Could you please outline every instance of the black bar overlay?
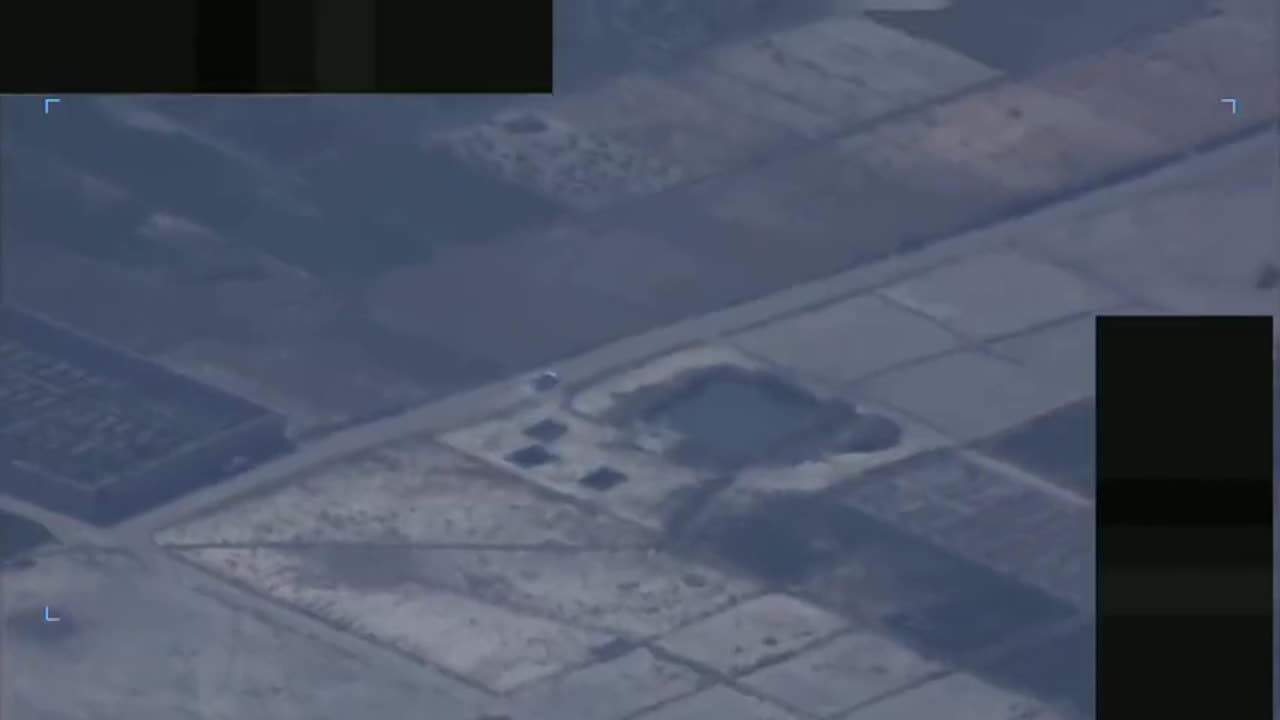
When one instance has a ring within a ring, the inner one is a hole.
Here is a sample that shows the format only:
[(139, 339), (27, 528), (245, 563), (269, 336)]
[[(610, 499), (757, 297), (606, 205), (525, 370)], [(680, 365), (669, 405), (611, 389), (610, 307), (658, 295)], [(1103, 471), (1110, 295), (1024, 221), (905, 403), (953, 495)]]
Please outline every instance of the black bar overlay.
[(552, 0), (429, 2), (414, 0), (272, 0), (132, 0), (122, 3), (85, 3), (51, 0), (43, 3), (24, 3), (8, 10), (0, 31), (0, 93), (53, 95), (81, 93), (506, 93), (523, 94), (552, 92)]
[(1273, 710), (1274, 524), (1274, 384), (1271, 317), (1111, 317), (1097, 320), (1098, 628), (1098, 717), (1102, 719), (1172, 715), (1271, 719)]
[(358, 92), (363, 88), (376, 87), (375, 51), (377, 44), (377, 7), (375, 3), (352, 2), (348, 0), (316, 0), (315, 28), (317, 65), (316, 70), (317, 85), (327, 92)]
[(258, 87), (260, 83), (260, 59), (263, 51), (260, 28), (263, 14), (252, 0), (195, 0), (195, 12), (190, 30), (194, 37), (193, 89), (209, 93), (236, 93), (238, 88)]
[(379, 0), (375, 5), (375, 86), (379, 92), (508, 93), (549, 93), (552, 89), (553, 54), (553, 0), (449, 2), (424, 3), (411, 0)]
[(118, 3), (74, 2), (67, 0), (48, 0), (43, 2), (6, 3), (4, 21), (0, 23), (0, 93), (57, 95), (75, 93), (148, 92), (192, 92), (196, 85), (196, 45), (193, 30), (199, 10), (195, 0), (132, 0)]

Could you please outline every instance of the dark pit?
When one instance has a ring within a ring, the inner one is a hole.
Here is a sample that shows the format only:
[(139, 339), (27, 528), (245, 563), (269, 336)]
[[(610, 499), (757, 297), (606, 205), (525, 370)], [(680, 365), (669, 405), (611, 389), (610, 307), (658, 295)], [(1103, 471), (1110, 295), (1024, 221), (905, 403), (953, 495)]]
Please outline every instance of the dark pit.
[(508, 454), (505, 459), (510, 463), (519, 467), (528, 469), (542, 466), (555, 461), (558, 457), (542, 445), (534, 444), (519, 449)]
[(729, 473), (748, 465), (789, 466), (835, 454), (874, 453), (892, 449), (902, 441), (903, 429), (897, 422), (883, 415), (860, 411), (845, 401), (825, 399), (770, 372), (731, 365), (723, 365), (688, 371), (665, 383), (640, 389), (625, 399), (615, 420), (640, 423), (673, 431), (683, 439), (674, 453), (678, 461)]
[(813, 395), (770, 374), (731, 366), (720, 366), (690, 373), (675, 382), (669, 393), (644, 411), (643, 420), (675, 431), (686, 439), (686, 452), (693, 457), (729, 465), (744, 464), (815, 427), (823, 415), (825, 404)]
[(628, 478), (627, 474), (607, 466), (596, 469), (579, 479), (580, 485), (593, 490), (603, 492), (610, 490), (626, 482)]
[(551, 419), (544, 419), (528, 427), (524, 430), (524, 434), (528, 437), (541, 443), (551, 443), (558, 439), (567, 433), (568, 427), (564, 423)]

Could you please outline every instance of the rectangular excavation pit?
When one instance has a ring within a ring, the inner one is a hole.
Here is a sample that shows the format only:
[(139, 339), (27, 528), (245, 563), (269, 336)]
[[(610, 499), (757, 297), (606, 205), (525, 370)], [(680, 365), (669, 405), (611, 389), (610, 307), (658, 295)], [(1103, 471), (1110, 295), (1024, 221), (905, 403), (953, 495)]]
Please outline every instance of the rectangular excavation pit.
[(643, 412), (644, 421), (673, 430), (685, 438), (689, 451), (700, 457), (732, 465), (745, 463), (817, 427), (825, 416), (829, 405), (811, 394), (767, 372), (753, 371), (731, 366), (722, 366), (699, 371), (684, 379), (676, 379), (668, 394)]

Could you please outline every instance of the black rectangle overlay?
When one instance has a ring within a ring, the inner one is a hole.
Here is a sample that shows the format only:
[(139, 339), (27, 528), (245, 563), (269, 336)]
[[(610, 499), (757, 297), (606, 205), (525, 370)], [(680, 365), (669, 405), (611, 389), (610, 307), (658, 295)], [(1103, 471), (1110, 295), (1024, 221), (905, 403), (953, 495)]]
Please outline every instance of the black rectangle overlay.
[(317, 53), (316, 8), (314, 0), (274, 0), (256, 4), (258, 14), (258, 73), (254, 87), (259, 92), (275, 94), (316, 92), (320, 90), (317, 80)]
[(123, 7), (105, 3), (49, 2), (27, 3), (9, 13), (0, 28), (0, 92), (18, 94), (125, 93), (276, 93), (346, 92), (369, 93), (549, 93), (552, 89), (553, 54), (552, 1), (427, 3), (410, 0), (368, 0), (362, 4), (292, 0), (253, 3), (248, 0), (137, 0)]
[[(1100, 524), (1114, 524), (1183, 527), (1189, 525), (1227, 526), (1243, 524), (1270, 524), (1272, 514), (1271, 498), (1273, 490), (1270, 478), (1262, 476), (1260, 467), (1259, 476), (1250, 478), (1190, 477), (1132, 479), (1107, 474), (1108, 488), (1098, 492), (1098, 519)], [(1102, 442), (1100, 437), (1098, 475), (1100, 485), (1106, 471), (1103, 455)]]
[(1166, 524), (1110, 523), (1105, 526), (1109, 544), (1106, 557), (1108, 568), (1115, 569), (1155, 570), (1168, 568), (1187, 570), (1194, 569), (1254, 569), (1267, 567), (1272, 561), (1272, 529), (1269, 523), (1191, 526)]
[(347, 0), (315, 0), (316, 69), (317, 85), (320, 91), (328, 93), (357, 92), (375, 87), (376, 2), (360, 3)]
[(202, 93), (225, 93), (240, 92), (247, 88), (257, 88), (259, 80), (262, 35), (260, 25), (261, 14), (257, 3), (252, 0), (195, 0), (196, 13), (193, 25), (195, 57), (195, 77), (192, 91)]
[(416, 92), (469, 93), (551, 93), (552, 87), (553, 53), (552, 0), (529, 0), (524, 2), (416, 3), (411, 0), (378, 0), (375, 13), (376, 39), (376, 91), (387, 93)]
[(1271, 317), (1241, 317), (1107, 316), (1097, 320), (1097, 424), (1099, 469), (1114, 479), (1176, 480), (1255, 479), (1270, 475), (1272, 428), (1272, 348)]
[(1272, 588), (1275, 579), (1268, 567), (1250, 569), (1240, 568), (1115, 568), (1104, 565), (1099, 571), (1098, 582), (1104, 589), (1105, 614), (1109, 617), (1149, 617), (1158, 616), (1197, 617), (1268, 616), (1272, 611)]
[(1098, 718), (1156, 716), (1176, 709), (1178, 716), (1228, 713), (1241, 718), (1271, 718), (1273, 704), (1274, 546), (1274, 390), (1270, 317), (1100, 317), (1097, 328)]
[(1272, 720), (1271, 680), (1273, 676), (1271, 618), (1266, 616), (1198, 617), (1162, 616), (1116, 618), (1102, 614), (1098, 619), (1097, 692), (1096, 717), (1100, 720), (1167, 717), (1188, 718), (1228, 717), (1241, 720)]
[(74, 2), (66, 0), (6, 4), (5, 20), (0, 23), (0, 93), (51, 95), (78, 93), (147, 92), (191, 92), (196, 78), (194, 26), (199, 12), (195, 2), (167, 2), (163, 0), (136, 0), (123, 7), (116, 3)]

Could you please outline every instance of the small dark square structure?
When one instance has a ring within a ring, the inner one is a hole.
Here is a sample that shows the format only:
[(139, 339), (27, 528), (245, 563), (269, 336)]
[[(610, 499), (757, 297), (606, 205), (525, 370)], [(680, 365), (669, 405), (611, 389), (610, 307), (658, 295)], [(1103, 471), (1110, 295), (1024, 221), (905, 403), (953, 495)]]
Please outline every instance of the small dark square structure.
[(604, 492), (612, 489), (626, 482), (630, 478), (624, 473), (606, 465), (596, 469), (579, 479), (578, 483), (592, 490)]
[(559, 457), (539, 443), (523, 447), (508, 454), (505, 458), (508, 462), (519, 467), (528, 469), (541, 466), (555, 461)]
[(257, 405), (202, 384), (149, 361), (15, 307), (0, 307), (0, 491), (52, 510), (101, 524), (114, 522), (226, 477), (230, 472), (289, 449), (284, 418)]
[(531, 425), (524, 430), (524, 434), (528, 437), (541, 443), (551, 443), (558, 439), (567, 433), (568, 429), (567, 425), (559, 421), (549, 418), (547, 418)]

